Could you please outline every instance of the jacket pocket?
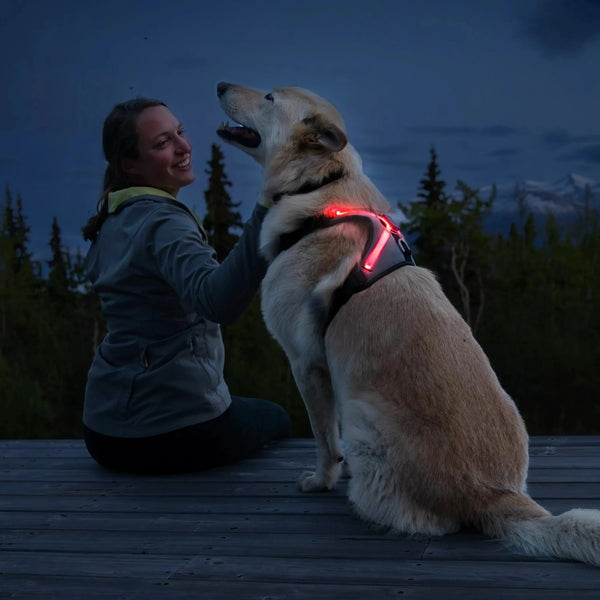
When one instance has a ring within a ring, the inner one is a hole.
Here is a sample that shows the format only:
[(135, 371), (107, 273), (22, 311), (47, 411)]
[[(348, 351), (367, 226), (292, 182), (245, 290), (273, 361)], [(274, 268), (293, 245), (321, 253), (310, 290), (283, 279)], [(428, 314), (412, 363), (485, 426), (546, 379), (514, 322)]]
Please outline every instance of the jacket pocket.
[(112, 348), (99, 347), (88, 379), (88, 385), (96, 396), (103, 398), (106, 403), (112, 405), (115, 410), (123, 414), (128, 411), (133, 392), (135, 380), (144, 370), (139, 348), (136, 344), (130, 353), (114, 352)]
[(193, 330), (188, 339), (189, 348), (193, 358), (197, 364), (201, 367), (211, 388), (218, 386), (222, 378), (222, 369), (223, 365), (220, 359), (222, 350), (222, 342), (218, 326), (214, 324), (215, 330), (213, 332), (212, 324), (202, 320)]

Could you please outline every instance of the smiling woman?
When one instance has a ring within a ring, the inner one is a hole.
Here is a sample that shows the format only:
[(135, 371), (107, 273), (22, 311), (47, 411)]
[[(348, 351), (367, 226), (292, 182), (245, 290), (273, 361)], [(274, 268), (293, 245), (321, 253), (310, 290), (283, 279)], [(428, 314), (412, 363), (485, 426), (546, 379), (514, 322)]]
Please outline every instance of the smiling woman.
[(125, 157), (122, 162), (124, 171), (128, 174), (132, 183), (152, 186), (168, 192), (174, 196), (178, 194), (179, 189), (193, 182), (195, 178), (191, 163), (191, 157), (192, 147), (184, 133), (183, 127), (166, 106), (160, 105), (149, 107), (142, 112), (137, 120), (138, 140), (138, 157)]
[(259, 399), (232, 397), (223, 378), (224, 350), (219, 324), (233, 322), (245, 310), (259, 286), (267, 267), (258, 253), (258, 236), (268, 205), (257, 205), (237, 244), (220, 265), (195, 215), (176, 199), (177, 192), (195, 180), (191, 157), (192, 148), (179, 121), (162, 102), (139, 98), (117, 105), (105, 120), (103, 135), (104, 154), (108, 162), (97, 213), (84, 228), (84, 238), (93, 241), (86, 259), (87, 273), (100, 300), (108, 332), (98, 348), (88, 374), (83, 415), (85, 439), (90, 455), (105, 467), (136, 472), (168, 473), (201, 469), (246, 458), (272, 440), (289, 436), (290, 424), (286, 413), (279, 405)]

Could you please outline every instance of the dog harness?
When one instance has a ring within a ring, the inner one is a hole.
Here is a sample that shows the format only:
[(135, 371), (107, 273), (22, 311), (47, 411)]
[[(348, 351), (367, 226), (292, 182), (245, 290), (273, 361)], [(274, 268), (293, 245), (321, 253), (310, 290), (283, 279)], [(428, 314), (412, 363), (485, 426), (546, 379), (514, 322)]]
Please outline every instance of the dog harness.
[(368, 225), (368, 237), (359, 262), (355, 265), (342, 285), (335, 290), (324, 325), (324, 333), (341, 307), (355, 294), (366, 289), (386, 275), (399, 268), (410, 265), (415, 266), (411, 250), (399, 228), (393, 224), (388, 216), (360, 210), (331, 208), (324, 214), (306, 219), (297, 230), (281, 235), (279, 241), (279, 252), (288, 249), (307, 235), (319, 229), (331, 227), (346, 222), (358, 222)]

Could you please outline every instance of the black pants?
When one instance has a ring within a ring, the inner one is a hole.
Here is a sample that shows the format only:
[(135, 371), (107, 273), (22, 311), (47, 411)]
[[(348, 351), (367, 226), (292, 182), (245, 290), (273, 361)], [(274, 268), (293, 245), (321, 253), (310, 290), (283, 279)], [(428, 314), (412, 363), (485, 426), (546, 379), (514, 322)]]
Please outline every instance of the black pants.
[(275, 403), (259, 399), (233, 396), (231, 405), (221, 416), (209, 421), (156, 436), (141, 438), (117, 438), (97, 433), (84, 426), (84, 439), (90, 455), (101, 465), (109, 469), (139, 473), (154, 474), (177, 473), (195, 471), (232, 463), (251, 456), (269, 442), (290, 436), (290, 421), (284, 409)]

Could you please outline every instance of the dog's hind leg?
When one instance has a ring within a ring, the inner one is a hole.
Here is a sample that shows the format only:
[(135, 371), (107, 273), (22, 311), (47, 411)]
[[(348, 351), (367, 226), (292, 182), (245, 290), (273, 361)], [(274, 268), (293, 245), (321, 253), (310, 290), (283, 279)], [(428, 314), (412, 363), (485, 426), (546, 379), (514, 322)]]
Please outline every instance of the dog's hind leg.
[(437, 511), (414, 498), (414, 491), (409, 481), (402, 480), (387, 462), (388, 458), (383, 448), (371, 447), (367, 448), (351, 443), (347, 445), (352, 473), (348, 488), (348, 497), (355, 513), (362, 518), (378, 525), (389, 527), (398, 532), (411, 535), (433, 535), (437, 536), (459, 531), (461, 523), (457, 516), (442, 510)]
[(317, 447), (317, 463), (315, 472), (306, 472), (301, 475), (298, 483), (301, 490), (307, 492), (324, 491), (332, 489), (340, 475), (343, 459), (340, 446), (339, 417), (337, 412), (328, 369), (321, 365), (308, 365), (297, 362), (292, 364), (293, 373), (307, 410)]

